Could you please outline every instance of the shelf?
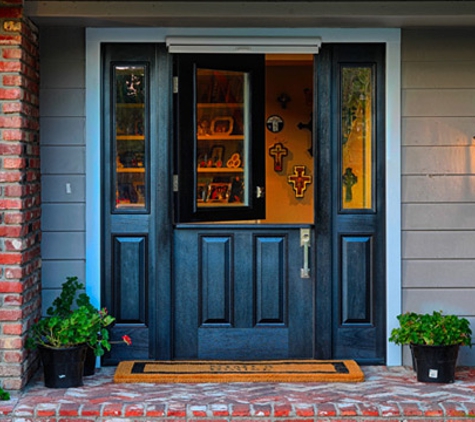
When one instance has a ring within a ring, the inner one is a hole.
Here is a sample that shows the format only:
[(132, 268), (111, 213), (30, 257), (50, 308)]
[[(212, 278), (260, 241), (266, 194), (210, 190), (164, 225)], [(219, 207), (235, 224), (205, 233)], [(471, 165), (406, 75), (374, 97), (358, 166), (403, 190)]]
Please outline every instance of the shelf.
[(117, 171), (117, 173), (145, 173), (145, 168), (118, 168)]
[(228, 167), (220, 168), (200, 168), (200, 166), (197, 170), (198, 173), (240, 173), (244, 172), (244, 168), (226, 168)]
[(145, 140), (145, 136), (143, 135), (118, 135), (117, 137), (116, 135), (116, 140), (137, 141), (143, 141)]
[(228, 108), (243, 108), (245, 104), (241, 103), (197, 103), (197, 107), (198, 109), (203, 108), (217, 108), (221, 109)]
[(229, 207), (244, 206), (244, 204), (240, 202), (233, 202), (233, 203), (214, 201), (216, 202), (210, 201), (208, 202), (199, 202), (197, 203), (198, 207)]
[(240, 141), (244, 140), (244, 136), (242, 135), (206, 135), (204, 136), (199, 136), (197, 137), (198, 141), (214, 141), (218, 140), (227, 141)]
[(116, 103), (117, 107), (122, 108), (144, 108), (145, 106), (145, 104), (143, 103)]

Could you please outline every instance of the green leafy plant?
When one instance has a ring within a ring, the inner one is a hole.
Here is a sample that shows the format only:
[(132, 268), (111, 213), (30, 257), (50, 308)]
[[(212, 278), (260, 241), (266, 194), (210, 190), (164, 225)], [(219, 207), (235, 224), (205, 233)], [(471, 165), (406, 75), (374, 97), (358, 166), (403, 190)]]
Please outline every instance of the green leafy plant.
[(0, 386), (0, 400), (7, 401), (5, 400), (10, 400), (10, 393), (9, 393), (2, 388)]
[(397, 317), (400, 327), (392, 329), (389, 341), (402, 345), (406, 344), (423, 345), (436, 345), (440, 346), (451, 345), (466, 345), (471, 346), (471, 338), (472, 332), (470, 328), (470, 324), (468, 320), (454, 315), (443, 315), (442, 312), (435, 311), (431, 314), (421, 314), (410, 312), (402, 314)]
[(85, 343), (94, 349), (96, 356), (102, 356), (106, 350), (110, 350), (109, 333), (107, 327), (113, 323), (115, 318), (108, 314), (105, 308), (98, 310), (91, 304), (89, 296), (84, 293), (77, 294), (85, 286), (78, 282), (78, 277), (68, 277), (62, 288), (60, 295), (56, 298), (46, 312), (47, 316), (35, 322), (30, 329), (26, 345), (29, 349), (33, 349), (40, 345), (45, 347), (56, 348), (70, 347)]

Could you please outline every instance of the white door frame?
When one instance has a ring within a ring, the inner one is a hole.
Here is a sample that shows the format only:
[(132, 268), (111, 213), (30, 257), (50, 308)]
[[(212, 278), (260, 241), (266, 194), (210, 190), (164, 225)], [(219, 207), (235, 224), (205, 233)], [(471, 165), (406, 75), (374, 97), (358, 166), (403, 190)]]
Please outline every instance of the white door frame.
[[(385, 202), (386, 208), (386, 327), (387, 335), (397, 324), (396, 316), (401, 312), (402, 285), (401, 280), (401, 114), (401, 29), (389, 29), (277, 28), (153, 28), (86, 28), (86, 234), (86, 289), (95, 305), (99, 307), (101, 290), (101, 190), (101, 92), (101, 43), (112, 42), (133, 42), (164, 43), (167, 36), (213, 36), (234, 37), (238, 36), (253, 37), (320, 37), (323, 43), (349, 43), (382, 42), (386, 44), (386, 102), (385, 106), (386, 136), (385, 168), (386, 186), (391, 186), (386, 192)], [(387, 365), (401, 365), (402, 359), (401, 348), (387, 341), (387, 350), (386, 361)]]

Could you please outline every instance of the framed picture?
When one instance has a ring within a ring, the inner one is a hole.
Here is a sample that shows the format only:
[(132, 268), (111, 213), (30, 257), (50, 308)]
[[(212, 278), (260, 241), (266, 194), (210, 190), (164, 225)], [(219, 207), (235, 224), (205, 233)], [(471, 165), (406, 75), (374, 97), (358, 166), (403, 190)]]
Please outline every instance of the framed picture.
[(230, 183), (211, 183), (209, 186), (208, 198), (208, 202), (227, 203), (229, 198), (230, 188)]
[(224, 135), (228, 136), (233, 132), (234, 121), (232, 117), (228, 116), (223, 116), (221, 117), (217, 117), (212, 120), (210, 128), (212, 135)]

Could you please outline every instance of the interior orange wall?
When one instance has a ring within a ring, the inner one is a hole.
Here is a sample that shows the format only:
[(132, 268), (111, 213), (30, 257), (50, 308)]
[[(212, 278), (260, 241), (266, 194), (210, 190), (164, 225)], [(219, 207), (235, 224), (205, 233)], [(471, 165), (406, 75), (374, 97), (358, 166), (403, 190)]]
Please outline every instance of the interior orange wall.
[[(313, 65), (272, 65), (267, 67), (266, 74), (267, 87), (266, 92), (266, 118), (272, 115), (279, 115), (284, 121), (284, 126), (282, 131), (278, 133), (273, 133), (266, 129), (266, 223), (313, 223), (313, 207), (314, 183), (308, 184), (303, 198), (296, 198), (293, 185), (288, 183), (288, 176), (294, 173), (294, 165), (306, 165), (306, 173), (313, 177), (313, 159), (308, 150), (311, 145), (311, 132), (306, 129), (298, 129), (298, 123), (309, 123), (312, 111), (312, 104), (308, 102), (304, 93), (304, 89), (313, 89)], [(274, 159), (269, 154), (269, 148), (280, 141), (288, 150), (288, 154), (283, 160), (283, 170), (279, 172), (274, 171)], [(291, 99), (284, 110), (277, 99), (283, 93), (287, 94)]]

